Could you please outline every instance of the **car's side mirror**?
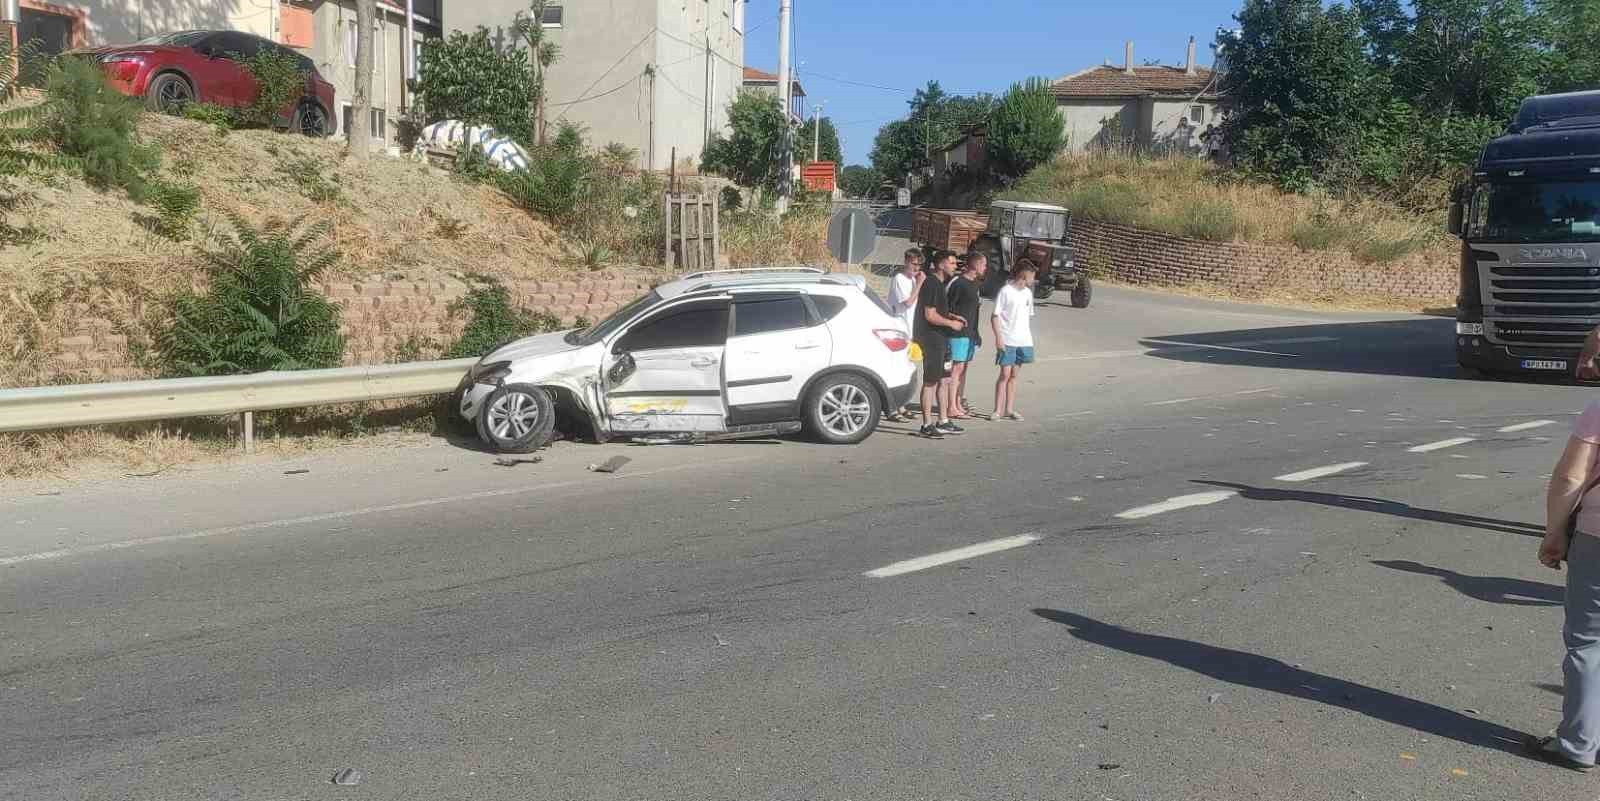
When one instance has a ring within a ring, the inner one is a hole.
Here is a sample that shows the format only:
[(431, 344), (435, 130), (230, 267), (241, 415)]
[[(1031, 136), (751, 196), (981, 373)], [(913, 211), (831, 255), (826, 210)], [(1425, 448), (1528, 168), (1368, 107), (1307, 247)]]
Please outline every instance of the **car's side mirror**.
[(630, 353), (622, 353), (620, 357), (616, 360), (607, 373), (607, 378), (610, 385), (614, 386), (623, 383), (634, 373), (636, 366), (634, 359)]
[(1451, 201), (1449, 208), (1448, 225), (1450, 235), (1458, 237), (1462, 237), (1464, 232), (1464, 206), (1459, 200)]

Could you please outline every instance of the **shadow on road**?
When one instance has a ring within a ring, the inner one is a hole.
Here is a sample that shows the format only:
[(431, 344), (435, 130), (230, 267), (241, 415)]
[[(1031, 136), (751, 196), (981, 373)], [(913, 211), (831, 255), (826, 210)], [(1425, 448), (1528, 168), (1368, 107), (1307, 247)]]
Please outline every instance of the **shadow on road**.
[(1522, 735), (1517, 731), (1438, 706), (1349, 681), (1308, 671), (1269, 657), (1185, 640), (1137, 632), (1068, 612), (1050, 609), (1033, 609), (1037, 616), (1069, 627), (1069, 633), (1077, 639), (1122, 652), (1163, 662), (1231, 684), (1263, 690), (1348, 710), (1420, 732), (1494, 750), (1517, 753)]
[[(1141, 340), (1142, 345), (1156, 350), (1150, 356), (1182, 362), (1229, 365), (1277, 369), (1462, 380), (1468, 379), (1456, 364), (1453, 319), (1429, 318), (1388, 321), (1337, 323), (1164, 335)], [(1175, 343), (1209, 346), (1185, 349)]]
[(1372, 564), (1393, 570), (1437, 577), (1451, 588), (1469, 597), (1485, 602), (1517, 606), (1560, 606), (1564, 604), (1564, 588), (1557, 585), (1506, 577), (1473, 576), (1410, 561), (1374, 560)]
[(1244, 499), (1269, 502), (1297, 502), (1383, 514), (1403, 518), (1533, 537), (1544, 537), (1544, 527), (1540, 525), (1416, 507), (1395, 501), (1369, 497), (1343, 494), (1261, 488), (1237, 483), (1209, 480), (1194, 480), (1193, 483), (1235, 490)]

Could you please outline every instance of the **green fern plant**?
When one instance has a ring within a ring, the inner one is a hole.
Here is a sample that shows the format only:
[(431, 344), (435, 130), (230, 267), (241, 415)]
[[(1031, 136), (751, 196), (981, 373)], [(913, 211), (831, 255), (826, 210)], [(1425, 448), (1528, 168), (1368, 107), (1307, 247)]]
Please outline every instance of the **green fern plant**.
[(0, 174), (16, 174), (26, 169), (44, 166), (52, 158), (43, 150), (49, 143), (49, 131), (43, 124), (48, 104), (27, 102), (22, 99), (23, 85), (21, 67), (36, 63), (37, 53), (30, 44), (19, 49), (13, 48), (8, 38), (0, 38)]
[(156, 213), (151, 223), (151, 229), (163, 237), (180, 242), (188, 239), (201, 201), (199, 190), (195, 186), (162, 181), (152, 181), (147, 192), (147, 202), (152, 206)]
[(288, 222), (274, 221), (258, 228), (230, 213), (233, 233), (203, 255), (211, 286), (205, 294), (186, 293), (173, 301), (171, 322), (158, 341), (161, 360), (170, 374), (181, 376), (206, 376), (333, 367), (340, 365), (344, 351), (339, 308), (311, 287), (314, 281), (337, 262), (339, 255), (326, 247), (327, 223), (306, 226), (303, 218)]

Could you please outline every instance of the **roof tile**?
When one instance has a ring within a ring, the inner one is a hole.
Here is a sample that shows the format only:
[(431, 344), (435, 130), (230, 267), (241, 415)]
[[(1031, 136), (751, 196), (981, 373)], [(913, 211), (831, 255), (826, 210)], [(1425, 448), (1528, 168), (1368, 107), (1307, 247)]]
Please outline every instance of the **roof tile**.
[(1102, 66), (1057, 80), (1052, 86), (1052, 93), (1058, 98), (1124, 97), (1151, 95), (1216, 95), (1215, 88), (1212, 84), (1213, 70), (1206, 68), (1196, 68), (1196, 75), (1187, 75), (1182, 67), (1162, 66), (1136, 66), (1132, 75), (1127, 74), (1122, 67)]

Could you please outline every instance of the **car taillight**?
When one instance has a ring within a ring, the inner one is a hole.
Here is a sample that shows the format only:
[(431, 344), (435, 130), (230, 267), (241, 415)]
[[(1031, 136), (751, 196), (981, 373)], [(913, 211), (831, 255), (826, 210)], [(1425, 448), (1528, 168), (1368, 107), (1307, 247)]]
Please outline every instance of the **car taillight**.
[(889, 350), (897, 352), (904, 350), (908, 347), (909, 341), (904, 332), (896, 329), (878, 329), (873, 332)]

